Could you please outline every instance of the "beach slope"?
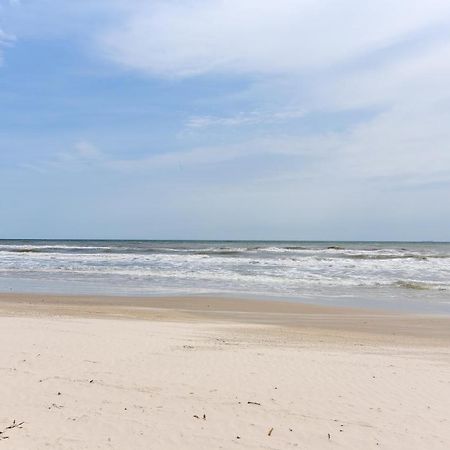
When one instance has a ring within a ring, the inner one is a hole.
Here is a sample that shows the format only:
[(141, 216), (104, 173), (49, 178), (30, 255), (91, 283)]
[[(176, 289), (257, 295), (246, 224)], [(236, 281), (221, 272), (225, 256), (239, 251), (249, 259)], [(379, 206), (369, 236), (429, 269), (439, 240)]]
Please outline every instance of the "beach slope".
[(161, 299), (138, 304), (130, 300), (111, 305), (105, 299), (79, 298), (77, 308), (66, 299), (32, 296), (20, 297), (3, 295), (0, 300), (0, 433), (0, 447), (7, 449), (150, 449), (290, 449), (356, 448), (419, 449), (446, 449), (450, 447), (450, 353), (447, 318), (388, 315), (302, 306), (277, 306), (272, 303), (235, 301), (224, 307), (224, 300), (202, 299), (195, 305), (194, 299), (175, 299), (168, 309)]

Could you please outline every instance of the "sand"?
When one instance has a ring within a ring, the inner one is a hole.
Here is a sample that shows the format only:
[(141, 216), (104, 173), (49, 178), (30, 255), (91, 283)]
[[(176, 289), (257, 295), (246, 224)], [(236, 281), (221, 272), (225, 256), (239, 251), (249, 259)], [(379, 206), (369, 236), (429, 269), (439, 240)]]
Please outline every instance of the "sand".
[(448, 317), (412, 316), (366, 311), (324, 308), (297, 304), (206, 298), (143, 299), (100, 297), (71, 297), (3, 294), (0, 298), (0, 449), (293, 449), (339, 448), (344, 449), (450, 449), (450, 321)]

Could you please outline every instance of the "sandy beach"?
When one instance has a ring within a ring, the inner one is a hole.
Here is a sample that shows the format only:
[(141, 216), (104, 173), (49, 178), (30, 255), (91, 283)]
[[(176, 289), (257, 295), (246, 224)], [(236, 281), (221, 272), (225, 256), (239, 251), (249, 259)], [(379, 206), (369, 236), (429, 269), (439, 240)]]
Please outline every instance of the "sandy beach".
[(450, 450), (450, 0), (409, 1), (191, 0), (40, 1), (0, 0), (0, 450)]
[(2, 350), (0, 357), (0, 447), (7, 449), (220, 449), (240, 448), (245, 449), (319, 449), (328, 448), (445, 449), (450, 447), (450, 318), (443, 316), (419, 316), (313, 306), (290, 303), (200, 297), (158, 298), (89, 297), (1, 294), (0, 299), (0, 335)]

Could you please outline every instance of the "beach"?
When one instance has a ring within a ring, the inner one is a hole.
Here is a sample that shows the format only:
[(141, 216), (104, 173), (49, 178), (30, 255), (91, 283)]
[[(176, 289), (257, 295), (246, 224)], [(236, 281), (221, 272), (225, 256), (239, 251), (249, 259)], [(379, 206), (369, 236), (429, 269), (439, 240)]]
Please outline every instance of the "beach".
[(36, 1), (0, 0), (0, 450), (450, 450), (450, 0), (384, 2), (271, 0)]
[(243, 449), (332, 448), (445, 449), (450, 446), (450, 320), (448, 316), (405, 314), (368, 310), (306, 305), (298, 303), (203, 297), (112, 297), (21, 294), (0, 294), (0, 332), (2, 347), (0, 355), (0, 446), (6, 449), (93, 449), (176, 449)]

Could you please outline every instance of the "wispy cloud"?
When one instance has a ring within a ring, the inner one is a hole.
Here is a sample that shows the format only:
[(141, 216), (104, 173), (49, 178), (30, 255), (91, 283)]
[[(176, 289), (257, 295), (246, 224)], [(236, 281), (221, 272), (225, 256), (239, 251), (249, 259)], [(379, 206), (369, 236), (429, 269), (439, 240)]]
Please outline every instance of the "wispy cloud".
[(231, 127), (253, 125), (274, 124), (300, 118), (305, 115), (305, 111), (297, 108), (293, 108), (272, 112), (255, 111), (247, 112), (242, 112), (229, 116), (191, 116), (186, 122), (186, 128), (201, 129), (211, 127)]
[(97, 169), (108, 164), (111, 160), (110, 156), (91, 143), (86, 141), (80, 140), (74, 144), (72, 148), (54, 153), (52, 157), (36, 161), (19, 163), (19, 168), (33, 171), (41, 173), (48, 173), (54, 170), (67, 171), (82, 171), (88, 168)]
[(174, 77), (185, 77), (209, 72), (283, 74), (290, 74), (313, 69), (329, 67), (371, 51), (383, 48), (422, 28), (445, 21), (450, 12), (450, 4), (445, 0), (434, 0), (413, 2), (381, 0), (372, 4), (355, 0), (345, 0), (338, 3), (325, 0), (313, 2), (306, 0), (250, 0), (208, 1), (188, 0), (182, 3), (177, 1), (140, 3), (138, 8), (130, 8), (121, 23), (117, 23), (106, 32), (99, 34), (98, 41), (106, 56), (125, 66), (153, 74)]
[[(53, 170), (66, 171), (74, 171), (97, 170), (115, 172), (124, 172), (138, 175), (163, 170), (169, 173), (176, 173), (179, 169), (190, 170), (207, 173), (211, 168), (219, 168), (221, 164), (250, 158), (259, 159), (268, 156), (276, 156), (294, 160), (298, 158), (314, 160), (326, 157), (338, 150), (337, 145), (339, 138), (332, 134), (327, 136), (313, 137), (286, 136), (282, 138), (278, 135), (265, 137), (251, 138), (235, 144), (206, 145), (175, 151), (158, 152), (153, 149), (146, 151), (142, 157), (126, 158), (101, 150), (91, 142), (79, 141), (70, 149), (54, 153), (53, 157), (40, 161), (19, 165), (23, 169), (44, 172)], [(123, 155), (127, 152), (121, 151), (118, 155)]]
[(3, 49), (10, 46), (14, 43), (15, 39), (15, 36), (8, 34), (5, 32), (0, 28), (0, 65), (2, 62), (3, 57), (2, 53)]
[[(450, 133), (445, 124), (449, 123), (450, 87), (450, 33), (445, 31), (450, 25), (450, 3), (444, 0), (411, 3), (405, 0), (393, 3), (385, 0), (369, 6), (355, 0), (346, 0), (337, 4), (326, 1), (313, 2), (293, 0), (232, 2), (157, 2), (129, 13), (121, 24), (100, 36), (99, 41), (107, 56), (116, 62), (151, 75), (174, 77), (189, 77), (204, 73), (256, 74), (264, 79), (263, 90), (253, 90), (253, 95), (267, 98), (268, 92), (276, 99), (285, 95), (287, 104), (298, 104), (297, 108), (273, 114), (258, 111), (237, 113), (229, 115), (199, 115), (188, 118), (185, 125), (190, 129), (242, 127), (280, 122), (314, 111), (340, 111), (355, 108), (380, 108), (380, 113), (361, 124), (351, 125), (334, 136), (335, 144), (329, 154), (335, 168), (351, 177), (409, 176), (432, 177), (444, 166), (450, 167)], [(314, 136), (317, 154), (321, 154), (319, 147), (330, 140), (319, 127)], [(294, 138), (288, 138), (292, 155), (306, 140), (292, 133)], [(271, 148), (286, 148), (286, 135), (272, 137)], [(259, 146), (247, 141), (240, 143), (244, 153)], [(285, 80), (282, 91), (277, 90), (280, 77)], [(420, 45), (415, 44), (414, 35), (422, 37)], [(322, 163), (324, 172), (330, 164)], [(439, 28), (440, 33), (426, 31)], [(266, 153), (259, 145), (261, 155)]]

